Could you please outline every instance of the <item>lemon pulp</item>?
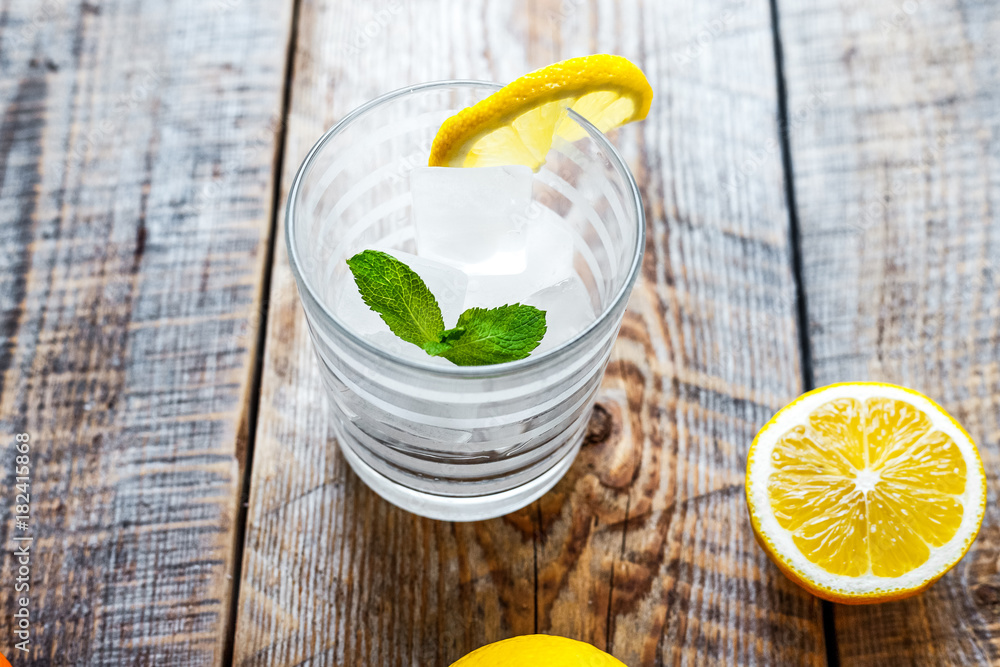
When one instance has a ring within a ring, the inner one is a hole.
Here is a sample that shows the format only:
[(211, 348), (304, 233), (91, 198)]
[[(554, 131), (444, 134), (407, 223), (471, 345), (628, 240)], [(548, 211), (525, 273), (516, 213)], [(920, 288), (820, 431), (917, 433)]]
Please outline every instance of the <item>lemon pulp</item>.
[(933, 428), (929, 417), (911, 404), (890, 398), (841, 398), (824, 403), (810, 413), (806, 424), (797, 426), (778, 438), (772, 453), (772, 471), (768, 478), (767, 491), (776, 521), (788, 532), (805, 558), (832, 574), (857, 577), (867, 574), (883, 577), (898, 577), (920, 566), (930, 558), (931, 549), (942, 546), (954, 537), (964, 517), (962, 500), (967, 478), (966, 462), (956, 443), (946, 434)]

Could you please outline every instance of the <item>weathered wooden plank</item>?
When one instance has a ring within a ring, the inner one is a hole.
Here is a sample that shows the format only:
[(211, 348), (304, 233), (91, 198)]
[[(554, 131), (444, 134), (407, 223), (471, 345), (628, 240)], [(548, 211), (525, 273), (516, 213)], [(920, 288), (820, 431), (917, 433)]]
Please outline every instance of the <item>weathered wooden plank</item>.
[(996, 556), (1000, 535), (995, 492), (1000, 465), (1000, 281), (1000, 36), (1000, 15), (992, 0), (944, 1), (911, 0), (885, 4), (848, 0), (779, 0), (790, 106), (794, 108), (816, 87), (829, 98), (793, 128), (792, 141), (815, 383), (874, 378), (911, 386), (938, 400), (966, 427), (980, 445), (989, 481), (989, 503), (982, 533), (968, 556), (931, 590), (914, 599), (881, 607), (835, 608), (838, 645), (843, 664), (983, 664), (1000, 662), (1000, 582)]
[(535, 505), (499, 520), (453, 525), (421, 519), (387, 505), (356, 480), (334, 448), (324, 395), (282, 243), (277, 245), (236, 641), (238, 663), (247, 665), (342, 664), (443, 665), (483, 643), (534, 630), (578, 637), (610, 649), (629, 664), (823, 662), (820, 604), (784, 579), (752, 541), (741, 490), (744, 455), (756, 428), (801, 388), (793, 285), (776, 121), (777, 105), (770, 15), (768, 3), (654, 1), (510, 3), (497, 0), (440, 4), (424, 1), (374, 3), (302, 1), (283, 185), (319, 134), (359, 103), (408, 83), (452, 77), (509, 80), (542, 64), (590, 52), (622, 52), (646, 70), (658, 95), (648, 121), (621, 133), (617, 140), (639, 176), (649, 215), (649, 240), (645, 268), (605, 383), (587, 446), (565, 480)]
[[(253, 371), (259, 303), (269, 238), (276, 128), (280, 118), (291, 4), (264, 0), (49, 2), (16, 1), (0, 4), (0, 422), (5, 518), (0, 527), (4, 587), (0, 587), (0, 651), (16, 664), (120, 665), (125, 664), (207, 665), (221, 662), (229, 626), (235, 532), (246, 447), (248, 395)], [(33, 632), (28, 656), (12, 648), (14, 608), (12, 537), (33, 536), (29, 604)], [(7, 510), (13, 502), (14, 434), (31, 435), (31, 514), (27, 533), (16, 529)]]

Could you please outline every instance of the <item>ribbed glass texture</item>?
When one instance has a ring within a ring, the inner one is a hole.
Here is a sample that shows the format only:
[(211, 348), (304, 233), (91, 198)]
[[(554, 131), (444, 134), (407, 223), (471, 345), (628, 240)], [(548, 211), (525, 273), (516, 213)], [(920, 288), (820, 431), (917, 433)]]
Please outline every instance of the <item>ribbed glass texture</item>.
[(526, 505), (549, 489), (568, 468), (580, 446), (601, 380), (641, 263), (645, 227), (641, 201), (632, 175), (608, 140), (584, 119), (573, 116), (587, 131), (586, 138), (570, 143), (557, 140), (533, 182), (533, 201), (525, 215), (528, 225), (537, 216), (559, 221), (574, 237), (574, 267), (589, 291), (598, 318), (589, 327), (561, 346), (516, 362), (484, 367), (445, 367), (392, 356), (352, 332), (333, 307), (333, 284), (351, 278), (344, 261), (364, 248), (389, 246), (415, 252), (408, 172), (426, 162), (435, 133), (446, 118), (494, 92), (499, 86), (482, 82), (452, 81), (426, 84), (390, 93), (356, 110), (325, 134), (307, 156), (293, 183), (286, 212), (286, 232), (290, 258), (324, 380), (332, 401), (339, 445), (355, 472), (380, 495), (409, 511), (439, 519), (472, 520), (502, 515)]

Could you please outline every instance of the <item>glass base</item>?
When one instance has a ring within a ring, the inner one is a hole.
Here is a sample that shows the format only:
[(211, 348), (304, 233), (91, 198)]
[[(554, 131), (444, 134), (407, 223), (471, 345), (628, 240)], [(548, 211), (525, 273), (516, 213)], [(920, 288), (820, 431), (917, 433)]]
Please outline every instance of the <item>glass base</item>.
[(361, 460), (349, 447), (337, 442), (340, 449), (348, 463), (362, 481), (385, 500), (406, 511), (432, 519), (461, 522), (483, 520), (499, 517), (523, 508), (546, 493), (564, 476), (575, 459), (583, 440), (584, 431), (562, 459), (541, 475), (530, 482), (502, 492), (483, 496), (465, 497), (443, 496), (417, 491), (399, 484), (382, 475)]

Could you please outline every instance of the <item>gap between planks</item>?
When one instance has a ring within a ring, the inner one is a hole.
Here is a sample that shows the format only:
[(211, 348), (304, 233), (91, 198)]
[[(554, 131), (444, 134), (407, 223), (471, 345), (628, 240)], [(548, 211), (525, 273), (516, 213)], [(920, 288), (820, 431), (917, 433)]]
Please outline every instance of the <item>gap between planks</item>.
[[(780, 144), (786, 203), (789, 220), (789, 243), (791, 251), (792, 271), (795, 282), (799, 347), (804, 390), (809, 391), (815, 388), (805, 286), (803, 277), (801, 239), (790, 143), (791, 128), (788, 110), (788, 98), (784, 70), (784, 57), (780, 31), (780, 18), (776, 0), (769, 0), (774, 50), (778, 108), (778, 135)], [(822, 599), (822, 621), (827, 663), (829, 667), (840, 667), (836, 633), (834, 604)]]

